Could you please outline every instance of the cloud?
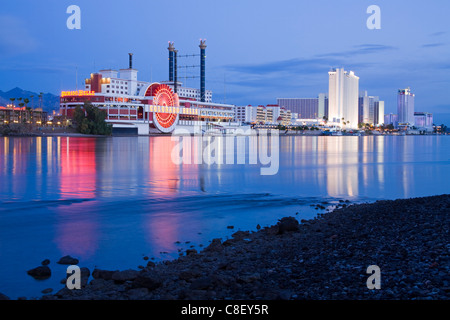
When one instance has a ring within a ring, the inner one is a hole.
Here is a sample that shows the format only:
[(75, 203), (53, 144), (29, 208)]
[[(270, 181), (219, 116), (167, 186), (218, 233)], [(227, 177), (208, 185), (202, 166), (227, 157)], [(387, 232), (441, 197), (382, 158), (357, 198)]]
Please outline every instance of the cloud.
[(20, 64), (0, 63), (0, 70), (6, 72), (25, 72), (30, 74), (32, 73), (36, 73), (40, 74), (44, 73), (49, 74), (60, 74), (71, 70), (69, 66), (47, 65), (39, 65), (26, 63)]
[(285, 60), (268, 62), (259, 64), (245, 65), (231, 65), (225, 66), (226, 69), (233, 72), (257, 75), (261, 75), (274, 73), (297, 74), (303, 73), (310, 74), (320, 74), (335, 66), (339, 66), (346, 65), (352, 68), (362, 67), (366, 67), (372, 64), (372, 62), (355, 62), (354, 60), (350, 63), (348, 58), (362, 55), (373, 54), (397, 49), (395, 47), (375, 44), (364, 44), (353, 47), (355, 49), (339, 52), (320, 54), (307, 59), (296, 58)]
[(327, 53), (325, 54), (318, 55), (318, 57), (352, 57), (360, 55), (375, 54), (376, 54), (387, 51), (395, 50), (398, 48), (391, 46), (376, 44), (363, 44), (361, 45), (354, 46), (354, 49), (340, 52)]
[(430, 34), (430, 36), (435, 37), (444, 35), (447, 33), (444, 31), (439, 31), (441, 32), (437, 32)]
[(429, 44), (425, 44), (420, 47), (424, 48), (433, 48), (443, 46), (446, 44), (444, 43), (433, 43)]
[(31, 52), (37, 47), (37, 41), (29, 34), (28, 30), (25, 26), (24, 21), (16, 17), (12, 16), (4, 15), (0, 15), (0, 56), (11, 56), (18, 55)]
[(320, 58), (302, 59), (294, 58), (296, 59), (291, 59), (258, 64), (250, 65), (232, 65), (226, 66), (227, 70), (234, 72), (260, 75), (272, 73), (297, 73), (301, 72), (312, 73), (318, 73), (323, 72), (324, 67), (327, 70), (334, 65), (339, 64), (341, 61), (337, 59), (326, 59)]

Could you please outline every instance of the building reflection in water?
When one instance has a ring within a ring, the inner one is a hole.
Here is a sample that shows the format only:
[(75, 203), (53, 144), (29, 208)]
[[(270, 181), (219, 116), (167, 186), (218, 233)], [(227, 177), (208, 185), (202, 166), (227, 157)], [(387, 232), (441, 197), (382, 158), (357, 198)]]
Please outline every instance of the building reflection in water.
[[(180, 166), (172, 162), (171, 154), (175, 143), (171, 141), (170, 137), (158, 137), (154, 138), (148, 138), (148, 169), (149, 174), (147, 178), (149, 183), (150, 197), (155, 197), (164, 204), (155, 206), (156, 212), (144, 215), (146, 230), (146, 234), (147, 242), (151, 244), (153, 252), (149, 253), (155, 256), (159, 256), (161, 251), (166, 252), (170, 252), (175, 251), (175, 243), (179, 238), (179, 229), (182, 219), (187, 219), (190, 217), (184, 216), (175, 210), (174, 202), (176, 202), (177, 192), (180, 187)], [(188, 210), (185, 211), (187, 216)]]
[(97, 186), (96, 185), (96, 140), (89, 138), (77, 138), (63, 137), (60, 146), (61, 161), (60, 164), (61, 171), (60, 176), (60, 195), (61, 199), (91, 199), (95, 198)]
[(327, 151), (323, 153), (327, 160), (326, 164), (327, 190), (328, 196), (335, 197), (355, 198), (361, 195), (368, 194), (368, 190), (384, 186), (383, 164), (384, 160), (384, 140), (377, 137), (366, 136), (364, 137), (326, 137)]
[(299, 136), (295, 137), (282, 137), (281, 142), (281, 167), (290, 168), (291, 172), (285, 173), (285, 181), (287, 185), (297, 186), (299, 195), (315, 193), (323, 196), (335, 198), (354, 198), (367, 193), (374, 189), (379, 188), (383, 192), (384, 186), (385, 137), (325, 137)]
[(57, 149), (56, 153), (60, 159), (60, 199), (68, 201), (68, 203), (58, 206), (56, 210), (57, 218), (56, 226), (55, 241), (63, 255), (70, 254), (85, 258), (93, 256), (98, 246), (99, 233), (97, 219), (97, 214), (95, 210), (90, 210), (92, 204), (86, 200), (95, 199), (97, 186), (96, 143), (96, 139), (88, 138), (83, 138), (63, 137), (58, 140), (56, 145), (47, 143), (47, 154), (50, 154), (50, 149), (52, 145)]

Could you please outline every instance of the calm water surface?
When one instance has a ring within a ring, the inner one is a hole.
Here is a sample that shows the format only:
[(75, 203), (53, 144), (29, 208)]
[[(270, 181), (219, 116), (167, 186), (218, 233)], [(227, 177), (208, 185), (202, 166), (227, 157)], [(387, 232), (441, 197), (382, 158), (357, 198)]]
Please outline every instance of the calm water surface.
[[(193, 247), (200, 249), (214, 238), (227, 238), (237, 230), (255, 230), (257, 224), (264, 226), (274, 224), (282, 216), (295, 215), (300, 219), (314, 217), (318, 211), (310, 205), (326, 201), (332, 205), (340, 199), (347, 199), (353, 202), (372, 202), (379, 199), (405, 198), (449, 193), (450, 165), (450, 138), (441, 136), (343, 137), (280, 137), (279, 170), (276, 175), (262, 176), (260, 164), (185, 164), (175, 165), (171, 157), (175, 142), (169, 137), (136, 137), (84, 138), (72, 137), (0, 138), (0, 292), (12, 297), (40, 297), (42, 289), (53, 288), (55, 293), (64, 286), (59, 281), (65, 277), (65, 267), (55, 263), (59, 258), (68, 254), (80, 259), (80, 266), (113, 270), (132, 268), (147, 264), (142, 257), (147, 256), (157, 261), (178, 257), (179, 251)], [(52, 278), (38, 282), (27, 275), (26, 271), (37, 266), (46, 258), (51, 260)], [(219, 155), (230, 152), (221, 141)]]

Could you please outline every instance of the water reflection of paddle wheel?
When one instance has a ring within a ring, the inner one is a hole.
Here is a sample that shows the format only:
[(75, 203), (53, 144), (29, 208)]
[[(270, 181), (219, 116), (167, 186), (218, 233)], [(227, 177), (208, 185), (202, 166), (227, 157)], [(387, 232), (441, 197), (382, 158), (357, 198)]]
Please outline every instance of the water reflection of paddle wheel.
[(179, 113), (169, 113), (168, 107), (179, 107), (179, 99), (177, 94), (173, 92), (169, 86), (165, 84), (161, 84), (155, 83), (150, 86), (146, 91), (145, 96), (152, 96), (153, 100), (152, 104), (156, 106), (160, 106), (162, 110), (161, 112), (153, 112), (153, 120), (154, 126), (162, 132), (167, 133), (171, 132), (174, 130), (179, 118)]

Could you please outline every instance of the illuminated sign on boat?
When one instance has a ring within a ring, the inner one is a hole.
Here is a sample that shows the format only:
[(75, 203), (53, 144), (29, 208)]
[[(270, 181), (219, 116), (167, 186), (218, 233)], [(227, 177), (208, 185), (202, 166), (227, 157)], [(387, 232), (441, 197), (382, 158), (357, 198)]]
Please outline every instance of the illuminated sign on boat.
[(94, 96), (95, 94), (95, 92), (93, 91), (89, 91), (80, 90), (76, 91), (65, 91), (61, 92), (61, 97), (72, 96)]

